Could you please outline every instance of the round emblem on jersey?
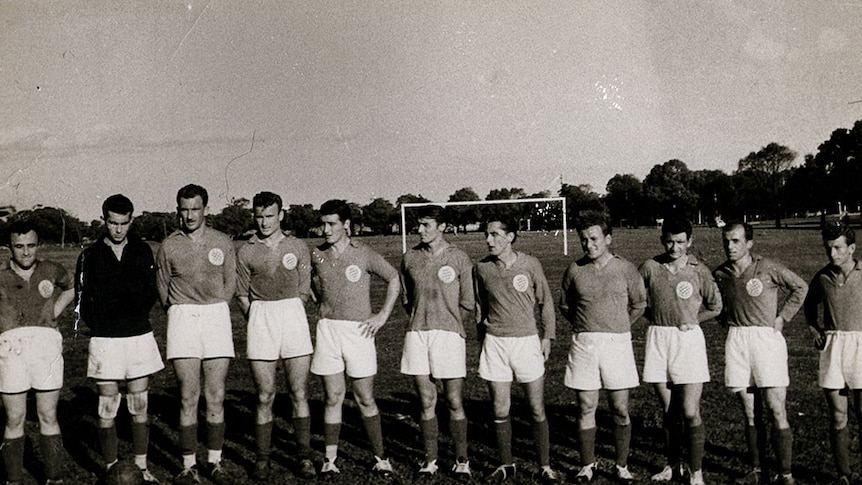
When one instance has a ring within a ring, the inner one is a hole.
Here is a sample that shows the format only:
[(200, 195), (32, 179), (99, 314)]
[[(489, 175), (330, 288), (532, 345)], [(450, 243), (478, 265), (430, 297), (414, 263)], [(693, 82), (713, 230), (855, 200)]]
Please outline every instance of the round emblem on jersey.
[(345, 275), (348, 281), (354, 283), (359, 281), (362, 274), (362, 270), (356, 265), (349, 265), (345, 270)]
[(750, 296), (757, 297), (761, 295), (764, 289), (762, 281), (757, 278), (753, 278), (746, 282), (746, 291)]
[(686, 281), (680, 281), (676, 286), (676, 295), (681, 299), (686, 300), (690, 298), (693, 294), (694, 290), (693, 286), (690, 282)]
[(512, 282), (514, 289), (520, 292), (525, 292), (529, 287), (529, 279), (526, 275), (522, 274), (518, 274), (513, 278)]
[(282, 263), (284, 267), (288, 270), (292, 270), (296, 268), (298, 261), (296, 255), (292, 253), (288, 253), (283, 255), (282, 259)]
[(38, 285), (38, 290), (40, 294), (43, 298), (50, 298), (54, 291), (54, 286), (52, 282), (48, 280), (41, 280)]
[(224, 252), (219, 248), (212, 248), (208, 254), (208, 259), (210, 263), (216, 266), (221, 266), (224, 262)]
[(447, 265), (440, 268), (437, 273), (438, 279), (444, 283), (448, 284), (453, 282), (456, 277), (456, 273), (454, 269), (450, 266)]

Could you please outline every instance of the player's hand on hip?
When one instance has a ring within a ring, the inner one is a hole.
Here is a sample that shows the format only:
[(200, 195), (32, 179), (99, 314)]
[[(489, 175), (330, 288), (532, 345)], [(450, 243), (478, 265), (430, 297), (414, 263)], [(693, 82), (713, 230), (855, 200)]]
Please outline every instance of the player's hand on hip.
[(777, 316), (774, 321), (774, 328), (776, 332), (780, 333), (784, 330), (783, 329), (785, 323), (785, 321), (782, 316)]
[(680, 331), (686, 332), (694, 329), (698, 326), (694, 324), (683, 324), (678, 327)]
[(386, 322), (386, 318), (378, 313), (373, 315), (369, 318), (362, 322), (360, 326), (362, 333), (363, 337), (370, 338), (375, 337), (378, 332), (383, 326)]

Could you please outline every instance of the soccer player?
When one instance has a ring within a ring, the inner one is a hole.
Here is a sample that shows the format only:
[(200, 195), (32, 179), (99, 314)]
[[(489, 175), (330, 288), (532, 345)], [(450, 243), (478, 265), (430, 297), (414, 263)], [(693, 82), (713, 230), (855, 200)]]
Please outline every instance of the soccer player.
[[(848, 395), (853, 394), (853, 410), (858, 422), (862, 422), (862, 353), (859, 349), (862, 344), (862, 266), (855, 258), (855, 232), (848, 225), (828, 225), (822, 232), (823, 243), (829, 263), (814, 276), (804, 303), (804, 314), (813, 335), (816, 347), (821, 350), (818, 383), (823, 388), (831, 417), (829, 433), (830, 442), (839, 476), (837, 484), (849, 485), (851, 478), (849, 450), (848, 411), (849, 404)], [(822, 324), (817, 321), (821, 304), (823, 308)]]
[(306, 393), (312, 350), (310, 332), (304, 306), (310, 294), (310, 253), (305, 243), (280, 231), (283, 215), (281, 196), (270, 192), (262, 192), (255, 195), (252, 202), (254, 222), (258, 231), (237, 251), (238, 286), (237, 295), (240, 306), (248, 321), (247, 353), (258, 394), (256, 414), (256, 428), (257, 458), (254, 471), (254, 479), (265, 482), (270, 476), (269, 454), (273, 424), (273, 403), (276, 391), (276, 372), (280, 360), (283, 365), (290, 392), (294, 428), (299, 454), (298, 476), (307, 480), (317, 475), (311, 459), (310, 412)]
[[(718, 320), (729, 326), (725, 350), (725, 386), (738, 397), (746, 418), (746, 439), (753, 469), (739, 481), (745, 484), (759, 484), (767, 481), (762, 475), (760, 446), (765, 445), (766, 433), (763, 414), (764, 404), (771, 414), (773, 421), (773, 446), (776, 451), (780, 469), (773, 482), (786, 485), (795, 483), (791, 472), (792, 450), (792, 435), (785, 408), (786, 391), (789, 381), (786, 343), (782, 333), (785, 323), (791, 320), (802, 305), (807, 291), (807, 284), (797, 275), (776, 261), (751, 253), (754, 235), (752, 226), (746, 223), (732, 222), (722, 228), (722, 242), (727, 259), (713, 273), (723, 299), (723, 310)], [(779, 303), (779, 289), (785, 290), (788, 294)]]
[(692, 243), (692, 227), (688, 220), (669, 218), (662, 225), (661, 242), (664, 247), (664, 253), (644, 262), (639, 270), (647, 288), (648, 300), (646, 315), (650, 322), (647, 333), (643, 377), (643, 381), (652, 384), (662, 406), (667, 462), (663, 470), (652, 477), (653, 481), (670, 482), (674, 477), (674, 470), (678, 470), (677, 478), (682, 478), (684, 469), (680, 464), (680, 449), (685, 435), (688, 446), (689, 481), (691, 485), (703, 485), (702, 462), (704, 451), (705, 432), (700, 413), (700, 402), (703, 384), (710, 380), (705, 341), (700, 324), (718, 316), (722, 307), (721, 297), (710, 270), (688, 251)]
[(157, 253), (158, 289), (162, 305), (167, 311), (167, 359), (171, 361), (177, 378), (181, 397), (179, 425), (179, 444), (182, 456), (183, 469), (175, 480), (174, 484), (196, 484), (200, 481), (196, 458), (197, 442), (198, 405), (202, 389), (206, 405), (206, 422), (207, 472), (212, 481), (219, 484), (230, 483), (231, 479), (221, 465), (225, 429), (224, 412), (225, 381), (230, 361), (234, 356), (234, 349), (228, 301), (233, 298), (236, 288), (236, 261), (233, 243), (228, 236), (206, 225), (205, 220), (208, 210), (208, 195), (205, 188), (190, 183), (179, 190), (176, 197), (180, 228), (165, 239)]
[[(325, 460), (321, 469), (321, 475), (333, 477), (340, 472), (335, 463), (337, 457), (343, 405), (346, 392), (345, 372), (352, 380), (353, 389), (375, 460), (372, 470), (382, 477), (391, 478), (394, 474), (393, 467), (384, 453), (380, 415), (373, 393), (374, 377), (377, 371), (375, 336), (386, 322), (398, 298), (400, 288), (397, 270), (380, 255), (350, 237), (352, 214), (349, 206), (342, 200), (330, 200), (321, 205), (320, 214), (325, 243), (311, 250), (313, 289), (318, 297), (320, 318), (316, 333), (316, 346), (312, 357), (311, 372), (322, 377), (325, 397), (324, 424)], [(370, 298), (370, 283), (372, 273), (388, 282), (385, 300), (379, 312), (372, 313)]]
[[(560, 482), (558, 475), (550, 466), (549, 428), (544, 406), (544, 365), (550, 354), (551, 344), (555, 337), (555, 309), (552, 295), (540, 262), (536, 258), (513, 249), (513, 245), (517, 238), (517, 222), (506, 218), (490, 219), (484, 233), (490, 255), (476, 265), (475, 277), (477, 316), (482, 344), (479, 368), (479, 375), (487, 381), (494, 408), (494, 423), (501, 466), (494, 472), (501, 481), (515, 476), (515, 466), (512, 451), (512, 427), (509, 415), (511, 404), (511, 388), (513, 379), (522, 384), (531, 411), (535, 444), (543, 483), (552, 484)], [(541, 316), (541, 337), (536, 318), (537, 307)]]
[(597, 411), (600, 389), (607, 389), (609, 400), (614, 416), (614, 434), (616, 453), (615, 475), (620, 481), (631, 482), (634, 478), (627, 466), (631, 433), (631, 424), (628, 407), (630, 390), (639, 384), (631, 340), (630, 326), (643, 314), (646, 304), (646, 292), (642, 278), (633, 264), (611, 252), (609, 248), (612, 241), (611, 229), (606, 218), (598, 214), (588, 214), (579, 221), (577, 228), (584, 256), (571, 264), (563, 275), (560, 311), (573, 325), (573, 333), (564, 382), (565, 386), (576, 390), (578, 405), (578, 435), (582, 467), (575, 479), (580, 483), (592, 481), (596, 467), (595, 446)]
[(40, 447), (47, 484), (63, 484), (62, 457), (63, 443), (57, 417), (57, 406), (63, 382), (64, 361), (62, 354), (63, 338), (57, 327), (57, 318), (74, 298), (74, 286), (70, 276), (62, 266), (51, 261), (38, 259), (39, 237), (35, 228), (29, 221), (19, 220), (10, 225), (9, 247), (11, 251), (11, 260), (0, 272), (0, 391), (6, 418), (2, 451), (8, 484), (22, 484), (24, 479), (25, 422), (28, 391), (32, 389), (35, 393), (40, 435)]
[(107, 198), (102, 206), (105, 235), (82, 252), (77, 261), (75, 281), (79, 315), (91, 331), (87, 376), (96, 382), (99, 395), (98, 411), (99, 440), (107, 471), (118, 462), (118, 442), (115, 421), (121, 402), (120, 383), (125, 383), (127, 408), (132, 419), (132, 435), (134, 459), (146, 483), (159, 483), (146, 467), (149, 441), (148, 407), (149, 376), (165, 368), (148, 318), (150, 311), (158, 298), (155, 264), (151, 249), (145, 242), (128, 236), (134, 210), (132, 202), (124, 195), (116, 194)]
[(417, 209), (420, 243), (404, 254), (401, 267), (401, 278), (403, 289), (402, 302), (410, 318), (401, 359), (401, 373), (413, 376), (421, 404), (421, 428), (426, 459), (418, 470), (418, 475), (433, 476), (438, 468), (438, 422), (435, 410), (438, 396), (436, 380), (442, 381), (449, 410), (449, 431), (455, 446), (456, 459), (452, 469), (458, 476), (467, 477), (471, 475), (467, 447), (467, 420), (462, 401), (464, 379), (466, 375), (466, 348), (464, 322), (469, 321), (475, 308), (474, 292), (472, 275), (473, 265), (466, 253), (447, 242), (444, 237), (447, 221), (442, 206), (424, 206)]

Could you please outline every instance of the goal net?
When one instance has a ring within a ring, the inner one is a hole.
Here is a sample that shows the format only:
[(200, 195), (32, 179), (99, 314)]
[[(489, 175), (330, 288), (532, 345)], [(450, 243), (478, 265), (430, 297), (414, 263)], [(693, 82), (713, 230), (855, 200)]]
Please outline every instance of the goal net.
[[(472, 222), (479, 222), (493, 216), (506, 214), (515, 218), (520, 224), (519, 231), (553, 231), (557, 233), (562, 232), (563, 254), (568, 256), (568, 233), (566, 199), (562, 197), (551, 197), (547, 198), (533, 198), (473, 201), (405, 203), (401, 205), (401, 220), (402, 252), (407, 253), (407, 235), (412, 229), (408, 224), (407, 214), (410, 209), (418, 207), (434, 205), (445, 207), (464, 207), (469, 214), (465, 219), (477, 219)], [(472, 206), (476, 206), (475, 212), (468, 209)]]

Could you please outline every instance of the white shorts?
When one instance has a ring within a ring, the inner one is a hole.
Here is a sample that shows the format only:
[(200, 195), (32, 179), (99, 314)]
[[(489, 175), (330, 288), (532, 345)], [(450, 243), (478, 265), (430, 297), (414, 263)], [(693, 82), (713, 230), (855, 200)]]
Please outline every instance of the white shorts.
[(568, 361), (564, 381), (565, 386), (573, 389), (586, 391), (603, 389), (614, 390), (630, 389), (639, 386), (638, 374), (634, 358), (633, 350), (630, 333), (581, 332), (572, 335), (572, 343), (568, 356)]
[(538, 335), (534, 335), (523, 337), (498, 337), (490, 334), (485, 336), (479, 360), (479, 375), (483, 380), (495, 382), (510, 382), (514, 380), (519, 383), (527, 383), (535, 381), (544, 375), (544, 357)]
[(312, 354), (313, 350), (308, 323), (303, 302), (299, 297), (274, 301), (257, 300), (251, 303), (247, 328), (247, 358), (251, 360), (260, 360), (273, 361), (279, 359), (285, 359)]
[(788, 359), (786, 341), (781, 333), (770, 327), (731, 327), (728, 332), (725, 349), (725, 386), (732, 389), (742, 389), (754, 386), (759, 388), (784, 387), (789, 386)]
[(466, 377), (466, 344), (465, 339), (455, 332), (440, 330), (429, 330), (425, 331), (408, 331), (405, 336), (401, 362), (401, 373), (408, 375), (429, 375), (437, 379), (453, 379)]
[(168, 319), (167, 332), (167, 359), (190, 358), (202, 359), (221, 358), (231, 358), (235, 356), (229, 308), (226, 302), (204, 305), (182, 304), (169, 306), (167, 314)]
[(316, 345), (313, 353), (310, 370), (313, 374), (323, 376), (336, 374), (344, 372), (350, 377), (355, 379), (373, 376), (377, 373), (377, 359), (375, 343), (375, 339), (363, 336), (361, 327), (362, 322), (342, 320), (322, 319), (318, 322), (316, 334)]
[(99, 380), (108, 380), (115, 381), (133, 379), (150, 375), (163, 369), (164, 365), (152, 331), (138, 336), (116, 338), (98, 337), (91, 337), (89, 344), (87, 377)]
[(820, 387), (827, 389), (843, 389), (847, 386), (851, 389), (862, 389), (862, 332), (856, 331), (827, 331), (825, 348), (820, 352), (818, 383)]
[(647, 333), (643, 374), (643, 381), (649, 383), (660, 383), (689, 384), (709, 382), (710, 378), (704, 334), (699, 325), (687, 331), (683, 331), (674, 326), (653, 326), (648, 327)]
[(26, 326), (5, 331), (0, 336), (0, 393), (11, 394), (24, 392), (33, 389), (40, 391), (51, 391), (61, 389), (63, 385), (64, 361), (62, 354), (63, 338), (58, 330), (46, 327)]

